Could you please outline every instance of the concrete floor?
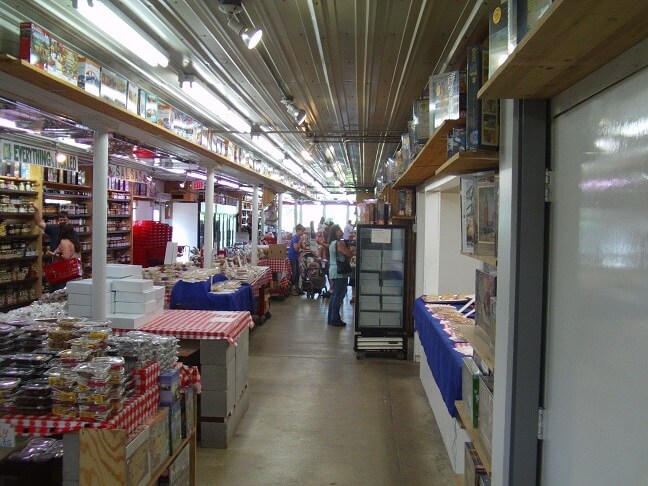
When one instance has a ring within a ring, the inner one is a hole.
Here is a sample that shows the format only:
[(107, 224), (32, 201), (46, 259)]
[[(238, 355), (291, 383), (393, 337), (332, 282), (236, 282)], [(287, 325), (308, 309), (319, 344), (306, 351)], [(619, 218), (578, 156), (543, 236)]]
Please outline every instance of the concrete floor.
[(197, 485), (372, 485), (453, 485), (455, 480), (447, 454), (418, 376), (418, 363), (396, 359), (369, 357), (357, 361), (353, 346), (353, 308), (349, 303), (350, 291), (343, 306), (342, 319), (349, 324), (344, 328), (326, 326), (328, 299), (293, 297), (271, 303), (272, 318), (251, 331), (249, 373), (250, 406), (227, 450), (197, 448)]

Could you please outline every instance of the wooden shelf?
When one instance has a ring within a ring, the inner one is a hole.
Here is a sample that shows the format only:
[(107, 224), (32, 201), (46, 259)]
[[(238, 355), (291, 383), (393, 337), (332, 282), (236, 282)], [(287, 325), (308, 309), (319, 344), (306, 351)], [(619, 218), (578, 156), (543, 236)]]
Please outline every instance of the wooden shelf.
[(62, 183), (55, 182), (43, 181), (43, 186), (48, 187), (64, 189), (80, 191), (91, 191), (93, 187), (89, 186), (72, 184)]
[(10, 176), (6, 176), (0, 175), (0, 179), (4, 180), (20, 182), (29, 182), (33, 184), (40, 182), (34, 179), (27, 179), (14, 177)]
[(107, 216), (109, 219), (112, 218), (128, 219), (132, 216), (129, 214), (124, 214), (114, 215), (108, 214)]
[(435, 172), (435, 176), (457, 175), (497, 169), (499, 164), (499, 154), (497, 151), (477, 150), (472, 150), (468, 151), (463, 151), (456, 154), (439, 167)]
[(106, 190), (109, 192), (113, 192), (117, 193), (130, 194), (130, 191), (126, 190), (108, 189)]
[(8, 189), (0, 189), (0, 194), (9, 194), (9, 195), (13, 194), (25, 196), (37, 196), (39, 192), (33, 191), (20, 190)]
[(78, 121), (90, 117), (97, 118), (97, 122), (110, 127), (118, 127), (130, 137), (139, 141), (143, 145), (149, 145), (176, 155), (180, 158), (191, 160), (203, 166), (216, 168), (220, 174), (234, 178), (244, 183), (260, 185), (271, 188), (277, 193), (288, 192), (300, 197), (310, 199), (308, 195), (269, 177), (264, 176), (248, 168), (218, 154), (201, 145), (181, 137), (175, 133), (89, 93), (75, 85), (64, 81), (28, 62), (7, 54), (0, 54), (0, 93), (13, 99), (22, 101), (45, 111), (65, 115)]
[(107, 250), (110, 251), (117, 251), (124, 250), (128, 250), (132, 247), (129, 245), (125, 246), (117, 247), (107, 247)]
[(27, 284), (32, 285), (38, 281), (38, 277), (30, 277), (32, 278), (27, 278), (20, 280), (15, 280), (0, 282), (0, 287), (14, 286), (27, 285)]
[(43, 198), (52, 199), (52, 198), (57, 199), (92, 199), (92, 195), (72, 194), (49, 193), (45, 192), (44, 194), (43, 192)]
[(128, 234), (132, 232), (129, 230), (113, 230), (115, 231), (110, 230), (106, 232), (109, 235)]
[(536, 25), (524, 38), (499, 69), (492, 75), (479, 92), (479, 97), (483, 99), (549, 99), (562, 92), (621, 54), (648, 36), (648, 3), (634, 0), (555, 0)]
[(465, 126), (465, 120), (445, 120), (436, 130), (407, 169), (392, 186), (395, 189), (407, 187), (417, 186), (434, 176), (438, 168), (442, 166), (447, 160), (447, 136), (453, 129)]
[(9, 235), (1, 237), (0, 238), (0, 243), (7, 242), (17, 241), (30, 240), (36, 239), (41, 235), (37, 234), (27, 234), (25, 235)]
[(12, 219), (25, 218), (33, 219), (35, 213), (33, 212), (28, 213), (22, 212), (21, 213), (17, 212), (3, 212), (1, 213), (0, 214), (0, 218), (8, 219)]
[(176, 459), (185, 446), (191, 446), (191, 443), (194, 439), (196, 432), (195, 428), (182, 442), (175, 452), (167, 458), (158, 470), (151, 474), (151, 479), (148, 484), (150, 486), (156, 486), (161, 475)]
[(129, 199), (117, 199), (109, 198), (108, 197), (107, 202), (116, 203), (129, 203), (132, 201)]
[(475, 429), (470, 426), (469, 416), (462, 401), (455, 401), (455, 406), (460, 417), (463, 427), (469, 435), (486, 471), (489, 475), (492, 473), (491, 462), (491, 458), (482, 440), (478, 429)]
[(480, 357), (493, 373), (495, 370), (495, 359), (486, 335), (481, 329), (471, 324), (452, 324), (466, 339), (470, 343), (474, 350), (476, 350)]
[(472, 253), (464, 252), (460, 252), (461, 255), (476, 259), (482, 261), (491, 265), (496, 266), (497, 264), (497, 257), (491, 256), (477, 255)]
[(147, 200), (151, 201), (155, 200), (155, 198), (148, 196), (133, 195), (133, 199), (142, 200)]
[[(78, 214), (74, 214), (68, 213), (67, 215), (69, 219), (80, 218), (88, 218), (93, 217), (91, 213)], [(60, 213), (51, 213), (47, 212), (49, 213), (43, 213), (43, 218), (57, 218), (62, 214)]]

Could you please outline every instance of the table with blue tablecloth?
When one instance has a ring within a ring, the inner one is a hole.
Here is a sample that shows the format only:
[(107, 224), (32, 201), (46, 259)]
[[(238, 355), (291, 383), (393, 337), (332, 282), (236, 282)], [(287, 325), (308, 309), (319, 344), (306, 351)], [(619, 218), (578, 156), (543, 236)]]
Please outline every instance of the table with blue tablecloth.
[(432, 316), (430, 312), (426, 309), (426, 305), (422, 298), (418, 298), (415, 302), (413, 312), (415, 327), (418, 332), (421, 343), (425, 351), (429, 367), (440, 391), (449, 413), (452, 417), (456, 416), (455, 400), (462, 400), (462, 361), (463, 355), (455, 350), (455, 342), (451, 340), (449, 335), (444, 330), (440, 320)]
[(253, 294), (252, 286), (244, 282), (235, 292), (219, 293), (210, 292), (212, 283), (223, 281), (228, 279), (224, 275), (220, 274), (208, 280), (195, 282), (189, 282), (181, 280), (176, 283), (171, 293), (169, 309), (213, 310), (222, 311), (248, 311), (253, 315), (256, 307), (256, 300)]

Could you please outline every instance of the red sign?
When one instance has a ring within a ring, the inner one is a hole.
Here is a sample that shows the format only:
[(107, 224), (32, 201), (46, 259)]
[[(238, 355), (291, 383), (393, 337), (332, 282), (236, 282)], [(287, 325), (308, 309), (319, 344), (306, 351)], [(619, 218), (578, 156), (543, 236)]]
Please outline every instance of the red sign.
[(204, 190), (205, 186), (205, 182), (201, 180), (197, 180), (192, 183), (193, 188), (196, 190)]

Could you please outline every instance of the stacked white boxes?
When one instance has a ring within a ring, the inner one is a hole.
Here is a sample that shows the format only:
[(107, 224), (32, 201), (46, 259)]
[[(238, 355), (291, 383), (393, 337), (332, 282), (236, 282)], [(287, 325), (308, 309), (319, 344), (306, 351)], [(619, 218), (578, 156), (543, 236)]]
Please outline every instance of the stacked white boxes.
[(247, 390), (248, 377), (249, 331), (247, 327), (236, 339), (236, 347), (225, 340), (201, 340), (200, 345), (201, 373), (201, 385), (202, 389), (200, 410), (201, 444), (206, 447), (226, 448), (249, 405), (249, 394)]
[[(152, 280), (142, 279), (142, 267), (137, 265), (107, 264), (106, 269), (106, 275), (108, 282), (106, 299), (107, 303), (106, 317), (114, 328), (127, 329), (137, 329), (162, 314), (164, 306), (164, 286), (154, 286)], [(92, 317), (92, 279), (85, 279), (67, 283), (68, 301), (68, 311), (69, 315), (85, 317)]]

